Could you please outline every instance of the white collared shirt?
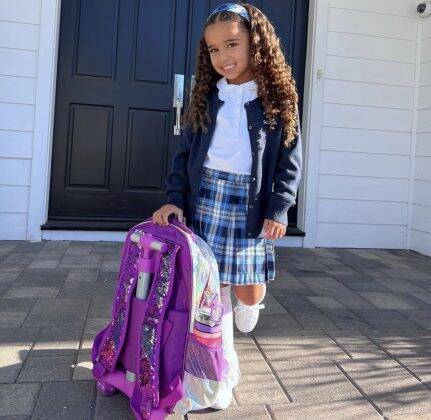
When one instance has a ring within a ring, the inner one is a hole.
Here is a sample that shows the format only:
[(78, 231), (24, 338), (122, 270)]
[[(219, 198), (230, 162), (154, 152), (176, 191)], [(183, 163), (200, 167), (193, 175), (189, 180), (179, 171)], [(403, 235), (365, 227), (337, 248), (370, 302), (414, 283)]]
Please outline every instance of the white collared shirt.
[(251, 174), (252, 160), (250, 139), (247, 124), (247, 118), (246, 111), (244, 107), (245, 102), (251, 101), (257, 97), (257, 83), (253, 80), (240, 84), (228, 84), (226, 77), (222, 77), (217, 83), (218, 92), (218, 96), (221, 100), (225, 101), (218, 111), (216, 125), (209, 149), (203, 166), (224, 171), (245, 174)]

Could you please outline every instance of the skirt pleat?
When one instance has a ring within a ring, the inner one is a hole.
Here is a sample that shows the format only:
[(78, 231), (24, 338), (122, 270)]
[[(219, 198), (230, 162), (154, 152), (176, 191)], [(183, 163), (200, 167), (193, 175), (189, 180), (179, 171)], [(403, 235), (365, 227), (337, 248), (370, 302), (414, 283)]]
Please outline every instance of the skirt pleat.
[(248, 238), (246, 234), (246, 216), (248, 205), (248, 198), (250, 182), (250, 175), (234, 173), (205, 167), (198, 194), (195, 213), (192, 222), (192, 230), (208, 243), (216, 258), (219, 268), (220, 282), (226, 284), (241, 285), (260, 284), (275, 280), (275, 260), (274, 241), (264, 238)]

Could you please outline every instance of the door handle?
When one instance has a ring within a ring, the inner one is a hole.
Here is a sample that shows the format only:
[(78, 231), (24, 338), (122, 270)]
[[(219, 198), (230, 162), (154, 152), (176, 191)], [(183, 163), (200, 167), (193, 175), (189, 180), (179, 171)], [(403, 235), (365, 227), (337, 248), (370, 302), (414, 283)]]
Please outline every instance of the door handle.
[(174, 135), (181, 135), (180, 126), (181, 108), (183, 107), (184, 91), (184, 74), (174, 74), (174, 86), (173, 105), (176, 109), (176, 122), (174, 128)]

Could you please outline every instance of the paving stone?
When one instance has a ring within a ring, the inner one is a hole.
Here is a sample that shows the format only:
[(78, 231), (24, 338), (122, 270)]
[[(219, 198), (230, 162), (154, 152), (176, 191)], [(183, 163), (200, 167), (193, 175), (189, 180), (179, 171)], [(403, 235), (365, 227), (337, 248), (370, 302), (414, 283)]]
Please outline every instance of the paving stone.
[(0, 263), (0, 267), (5, 268), (25, 268), (35, 259), (36, 255), (35, 253), (12, 252), (14, 253), (9, 253), (7, 257)]
[(0, 283), (0, 296), (3, 297), (4, 297), (5, 292), (12, 286), (8, 283)]
[(354, 312), (361, 318), (374, 327), (374, 329), (382, 329), (382, 330), (398, 328), (403, 329), (422, 329), (419, 325), (411, 321), (404, 316), (398, 311), (390, 309), (355, 309)]
[(262, 329), (270, 329), (289, 328), (293, 328), (297, 329), (301, 326), (294, 320), (290, 314), (281, 315), (269, 314), (265, 314), (262, 312), (259, 317), (258, 322), (255, 328)]
[(25, 362), (23, 367), (18, 377), (17, 382), (39, 382), (62, 381), (69, 381), (71, 378), (74, 364), (76, 359), (75, 356), (58, 356), (46, 357), (42, 356), (40, 357), (28, 357)]
[(357, 282), (344, 283), (346, 287), (353, 291), (358, 292), (381, 292), (385, 293), (390, 290), (389, 289), (378, 283), (374, 281), (365, 281), (359, 282), (355, 281)]
[(254, 342), (250, 343), (239, 342), (235, 342), (234, 346), (237, 353), (240, 366), (241, 375), (254, 374), (271, 374), (272, 372), (269, 366), (262, 355), (257, 347)]
[(319, 308), (345, 308), (345, 306), (334, 298), (327, 296), (310, 296), (306, 297), (312, 304)]
[(1, 297), (0, 300), (0, 327), (3, 328), (20, 327), (27, 316), (35, 301), (35, 299), (25, 299), (5, 298)]
[(36, 327), (32, 327), (28, 328), (4, 328), (0, 329), (0, 346), (24, 346), (31, 347), (35, 341), (39, 333), (40, 329)]
[(350, 357), (355, 359), (360, 358), (374, 359), (375, 358), (388, 358), (387, 354), (376, 345), (367, 337), (358, 330), (328, 330), (324, 330)]
[(5, 384), (0, 386), (0, 416), (5, 416), (30, 415), (37, 395), (40, 388), (40, 384)]
[(322, 296), (329, 296), (331, 297), (347, 295), (351, 296), (354, 293), (342, 284), (336, 280), (332, 278), (321, 278), (317, 280), (313, 278), (302, 278), (301, 281), (310, 289), (314, 291), (317, 295)]
[(336, 328), (336, 325), (317, 308), (303, 296), (290, 296), (282, 294), (277, 294), (276, 298), (280, 303), (294, 318), (297, 323), (302, 327), (307, 329)]
[(1, 241), (0, 242), (0, 252), (8, 253), (13, 252), (15, 248), (19, 245), (21, 241), (15, 240), (3, 240)]
[(269, 284), (266, 290), (274, 296), (274, 297), (280, 293), (291, 295), (313, 295), (313, 292), (302, 283), (301, 281), (293, 279), (286, 280), (280, 281), (275, 281)]
[(205, 420), (234, 419), (242, 419), (265, 420), (270, 420), (271, 417), (264, 405), (250, 405), (244, 406), (230, 407), (224, 410), (209, 410), (198, 412), (191, 412), (186, 415), (189, 420), (197, 420), (205, 418)]
[(404, 310), (399, 310), (400, 313), (410, 320), (421, 326), (425, 329), (431, 330), (431, 309), (414, 309), (416, 310), (409, 309), (411, 310), (408, 309)]
[(118, 274), (118, 272), (101, 271), (98, 273), (97, 280), (98, 282), (109, 283), (117, 284)]
[(16, 298), (55, 298), (58, 294), (61, 288), (47, 287), (30, 287), (22, 286), (24, 287), (16, 286), (11, 286), (3, 295), (3, 297)]
[(10, 269), (6, 271), (1, 271), (1, 267), (0, 270), (0, 283), (9, 283), (14, 282), (19, 275), (21, 273), (22, 269)]
[(360, 309), (375, 309), (375, 307), (370, 303), (366, 300), (364, 299), (360, 296), (356, 294), (357, 295), (347, 296), (342, 296), (336, 297), (334, 298), (341, 302), (344, 306), (350, 308), (351, 310)]
[(69, 382), (44, 383), (37, 400), (35, 409), (32, 416), (32, 420), (37, 419), (55, 419), (59, 418), (72, 420), (81, 419), (91, 419), (95, 404), (95, 381), (73, 381)]
[(97, 281), (98, 271), (97, 269), (87, 269), (83, 268), (85, 269), (70, 269), (68, 274), (66, 278), (66, 282), (71, 281)]
[(60, 253), (64, 254), (70, 245), (71, 241), (46, 241), (44, 246), (41, 252), (51, 253), (52, 252)]
[(29, 314), (25, 322), (24, 326), (47, 326), (74, 325), (76, 326), (84, 324), (89, 305), (89, 299), (80, 298), (78, 299), (64, 299), (57, 298), (53, 299), (39, 299)]
[(414, 297), (420, 300), (421, 300), (429, 305), (431, 305), (431, 293), (426, 292), (422, 292), (418, 293), (412, 292), (414, 293), (411, 293)]
[(15, 247), (14, 252), (22, 252), (37, 253), (42, 250), (42, 249), (45, 245), (45, 241), (20, 241), (18, 245)]
[(279, 384), (272, 373), (255, 373), (251, 375), (242, 375), (239, 383), (233, 390), (235, 398), (239, 406), (244, 405), (251, 405), (258, 404), (256, 405), (275, 403), (287, 403), (289, 401)]
[(102, 260), (102, 255), (98, 254), (91, 254), (85, 253), (84, 255), (80, 254), (76, 255), (75, 254), (71, 255), (67, 252), (61, 260), (58, 266), (62, 268), (99, 268)]
[(360, 359), (339, 362), (341, 366), (347, 373), (359, 386), (363, 391), (367, 397), (377, 405), (384, 415), (390, 415), (408, 413), (431, 413), (431, 390), (427, 388), (412, 376), (396, 362), (392, 360), (385, 360), (379, 359), (371, 361)]
[(388, 267), (382, 260), (372, 259), (363, 258), (357, 257), (350, 257), (352, 258), (343, 257), (342, 260), (343, 264), (344, 264), (353, 268), (359, 268), (363, 269), (364, 268), (383, 269)]
[(111, 319), (112, 318), (87, 318), (86, 323), (84, 329), (84, 333), (91, 334), (96, 334), (104, 328), (110, 323)]
[(373, 326), (365, 321), (359, 317), (352, 311), (346, 308), (342, 309), (334, 308), (321, 308), (322, 312), (340, 329), (358, 329), (362, 328), (364, 329), (373, 328)]
[(357, 400), (363, 398), (359, 392), (331, 361), (325, 360), (313, 361), (309, 360), (305, 361), (290, 361), (272, 361), (270, 362), (294, 402), (306, 402), (337, 401), (335, 400), (344, 401)]
[(124, 244), (121, 242), (103, 241), (98, 241), (100, 242), (93, 243), (93, 246), (91, 251), (92, 253), (109, 254), (118, 254)]
[(273, 414), (273, 419), (278, 420), (328, 419), (338, 420), (353, 419), (381, 419), (381, 417), (372, 406), (365, 399), (356, 399), (345, 401), (331, 401), (304, 403), (298, 403), (270, 405), (269, 409)]
[(348, 358), (347, 354), (326, 334), (322, 331), (312, 330), (299, 330), (285, 329), (281, 331), (273, 330), (254, 330), (253, 335), (256, 339), (262, 351), (269, 362), (291, 360), (325, 360), (330, 359), (339, 360), (343, 360)]
[(31, 353), (32, 356), (42, 356), (65, 355), (76, 355), (78, 350), (82, 331), (80, 327), (68, 327), (63, 326), (59, 327), (46, 327), (42, 328)]
[(288, 314), (285, 308), (275, 299), (273, 295), (268, 292), (267, 291), (263, 302), (265, 304), (265, 308), (261, 310), (261, 314), (262, 314), (271, 315), (269, 314), (278, 315)]
[(415, 309), (416, 307), (408, 297), (402, 296), (398, 293), (390, 292), (358, 292), (358, 294), (367, 300), (377, 308), (386, 309)]
[(135, 420), (135, 416), (134, 416), (130, 407), (130, 401), (122, 392), (118, 392), (113, 395), (109, 396), (104, 396), (97, 392), (94, 420), (116, 420), (120, 419), (125, 420)]
[(101, 272), (113, 272), (117, 273), (119, 271), (120, 267), (120, 259), (117, 255), (105, 254), (104, 253), (100, 269)]
[(88, 315), (89, 317), (102, 318), (109, 318), (111, 317), (112, 309), (112, 301), (104, 297), (100, 297), (98, 296), (96, 297), (92, 297), (91, 302), (90, 309)]
[(337, 254), (329, 249), (325, 248), (313, 248), (315, 249), (311, 249), (312, 253), (314, 254), (318, 257), (325, 259), (337, 258), (338, 260), (339, 256)]
[(365, 336), (369, 337), (393, 357), (397, 358), (416, 357), (426, 356), (427, 357), (431, 356), (431, 348), (430, 344), (431, 340), (431, 334), (428, 332), (406, 330), (402, 331), (396, 328), (394, 331), (369, 331), (363, 332)]
[(14, 383), (23, 364), (29, 352), (29, 346), (8, 346), (0, 345), (0, 383)]
[(424, 356), (420, 357), (398, 357), (398, 361), (404, 365), (410, 370), (424, 383), (431, 387), (431, 356)]
[(72, 282), (66, 282), (60, 291), (58, 295), (59, 298), (85, 297), (89, 298), (97, 296), (100, 297), (102, 296), (108, 299), (112, 299), (114, 297), (114, 293), (116, 289), (116, 284), (113, 282), (109, 282), (103, 283), (99, 282), (77, 281)]
[(54, 253), (45, 253), (39, 252), (41, 253), (38, 253), (36, 258), (28, 265), (28, 268), (56, 268), (58, 265), (63, 255), (64, 254)]
[(93, 364), (91, 358), (91, 354), (82, 354), (78, 356), (77, 361), (74, 369), (73, 376), (72, 380), (93, 380), (92, 370)]
[(92, 252), (94, 244), (95, 243), (83, 241), (73, 241), (73, 243), (72, 241), (67, 249), (66, 248), (65, 254), (70, 255), (87, 255)]
[(17, 279), (16, 283), (20, 286), (28, 286), (32, 287), (36, 286), (43, 287), (61, 287), (63, 284), (68, 273), (68, 270), (55, 268), (54, 269), (38, 268), (29, 268), (22, 271), (22, 272)]

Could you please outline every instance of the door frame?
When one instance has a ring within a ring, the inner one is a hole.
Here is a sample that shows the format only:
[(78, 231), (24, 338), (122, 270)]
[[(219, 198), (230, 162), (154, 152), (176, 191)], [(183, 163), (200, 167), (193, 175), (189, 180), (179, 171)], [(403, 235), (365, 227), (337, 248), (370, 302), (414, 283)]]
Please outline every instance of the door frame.
[[(50, 186), (51, 165), (56, 89), (58, 47), (59, 43), (61, 0), (41, 0), (41, 12), (36, 100), (35, 105), (35, 120), (33, 136), (33, 150), (31, 176), (29, 194), (29, 208), (27, 228), (27, 240), (39, 241), (43, 238), (67, 239), (87, 239), (122, 240), (123, 235), (113, 232), (89, 232), (85, 235), (75, 231), (67, 233), (63, 231), (42, 235), (41, 225), (47, 222)], [(315, 247), (317, 205), (318, 167), (320, 145), (321, 109), (324, 79), (320, 80), (315, 79), (316, 68), (324, 68), (329, 0), (309, 0), (308, 34), (305, 71), (302, 126), (304, 147), (304, 158), (303, 173), (299, 189), (300, 194), (298, 202), (297, 227), (306, 232), (305, 238), (283, 238), (278, 241), (279, 245)]]

